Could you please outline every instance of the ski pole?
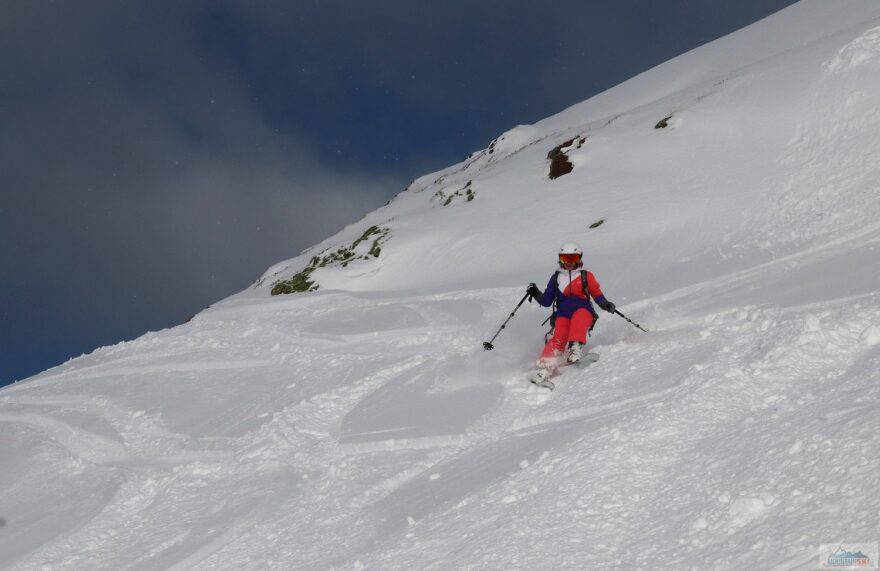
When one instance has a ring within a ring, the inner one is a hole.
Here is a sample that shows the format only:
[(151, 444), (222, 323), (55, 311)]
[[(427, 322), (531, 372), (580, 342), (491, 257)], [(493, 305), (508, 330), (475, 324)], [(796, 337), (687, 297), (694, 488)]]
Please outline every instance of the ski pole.
[(627, 321), (639, 329), (645, 332), (649, 332), (643, 328), (638, 324), (634, 322), (623, 314), (618, 310), (614, 309), (616, 310), (613, 312), (622, 317)]
[(496, 333), (491, 340), (483, 343), (484, 350), (490, 350), (494, 349), (494, 345), (492, 343), (497, 337), (505, 327), (508, 322), (514, 315), (519, 308), (526, 300), (531, 294), (527, 293), (520, 301), (510, 315), (504, 322)]

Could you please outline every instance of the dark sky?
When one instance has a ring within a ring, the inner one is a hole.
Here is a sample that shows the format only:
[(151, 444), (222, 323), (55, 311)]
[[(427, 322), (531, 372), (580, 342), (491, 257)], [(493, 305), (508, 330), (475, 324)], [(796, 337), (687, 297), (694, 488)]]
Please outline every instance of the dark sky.
[(0, 2), (0, 385), (24, 378), (92, 349), (177, 324), (212, 302), (249, 286), (270, 264), (292, 256), (384, 203), (415, 177), (452, 164), (517, 124), (533, 123), (681, 53), (740, 28), (793, 3), (789, 0), (533, 1), (223, 1), (51, 1)]

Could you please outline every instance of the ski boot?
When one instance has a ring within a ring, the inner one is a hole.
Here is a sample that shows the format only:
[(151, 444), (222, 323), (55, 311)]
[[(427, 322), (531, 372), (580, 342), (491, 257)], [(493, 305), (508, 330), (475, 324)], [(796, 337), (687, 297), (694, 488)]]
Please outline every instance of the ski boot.
[(570, 342), (568, 345), (569, 352), (567, 358), (567, 362), (570, 364), (576, 364), (580, 362), (583, 356), (584, 347), (584, 343), (574, 342)]
[(527, 375), (528, 380), (535, 385), (553, 390), (555, 388), (555, 384), (549, 379), (553, 374), (554, 370), (553, 368), (541, 365), (539, 365)]

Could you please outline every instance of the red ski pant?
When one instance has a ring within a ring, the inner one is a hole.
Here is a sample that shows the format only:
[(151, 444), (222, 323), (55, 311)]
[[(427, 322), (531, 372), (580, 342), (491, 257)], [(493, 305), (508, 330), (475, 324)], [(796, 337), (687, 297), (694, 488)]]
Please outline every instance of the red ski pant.
[(542, 360), (554, 358), (562, 354), (568, 342), (573, 342), (586, 343), (588, 331), (594, 320), (593, 315), (586, 309), (579, 309), (569, 318), (558, 316), (556, 318), (552, 337), (546, 344), (540, 358)]

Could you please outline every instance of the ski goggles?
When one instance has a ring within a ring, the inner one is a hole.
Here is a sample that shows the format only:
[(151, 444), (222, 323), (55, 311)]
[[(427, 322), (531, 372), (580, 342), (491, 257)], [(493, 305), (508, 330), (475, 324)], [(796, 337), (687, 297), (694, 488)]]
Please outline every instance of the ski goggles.
[(559, 259), (560, 263), (565, 264), (577, 264), (581, 259), (581, 254), (573, 253), (559, 253)]

